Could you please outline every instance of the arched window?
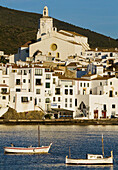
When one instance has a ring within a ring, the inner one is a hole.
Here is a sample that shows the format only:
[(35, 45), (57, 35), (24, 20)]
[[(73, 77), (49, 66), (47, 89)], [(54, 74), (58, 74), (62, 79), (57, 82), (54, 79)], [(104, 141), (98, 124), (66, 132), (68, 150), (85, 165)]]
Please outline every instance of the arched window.
[(50, 103), (50, 99), (48, 98), (46, 98), (45, 101), (45, 103)]
[(58, 59), (59, 57), (59, 52), (57, 52), (57, 54), (56, 55)]
[(44, 15), (46, 15), (46, 9), (44, 9)]

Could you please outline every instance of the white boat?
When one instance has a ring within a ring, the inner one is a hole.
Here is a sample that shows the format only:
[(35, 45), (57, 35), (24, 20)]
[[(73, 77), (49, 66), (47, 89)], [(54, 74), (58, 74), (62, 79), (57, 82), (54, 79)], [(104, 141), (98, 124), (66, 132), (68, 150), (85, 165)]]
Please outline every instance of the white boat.
[(43, 154), (48, 153), (50, 148), (52, 144), (51, 142), (49, 146), (34, 147), (4, 147), (4, 153), (8, 153), (19, 154)]
[(104, 152), (103, 139), (103, 135), (102, 138), (102, 153), (103, 153), (102, 155), (92, 154), (87, 154), (87, 158), (85, 159), (74, 159), (69, 157), (68, 159), (68, 156), (66, 156), (65, 163), (71, 165), (75, 165), (73, 164), (80, 165), (113, 165), (113, 151), (111, 151), (111, 156), (109, 157), (104, 157)]
[(4, 153), (19, 154), (44, 154), (48, 153), (52, 144), (51, 142), (49, 146), (40, 146), (40, 139), (39, 130), (39, 126), (38, 129), (38, 138), (39, 146), (37, 147), (30, 146), (28, 147), (16, 147), (12, 144), (11, 143), (11, 147), (4, 147)]

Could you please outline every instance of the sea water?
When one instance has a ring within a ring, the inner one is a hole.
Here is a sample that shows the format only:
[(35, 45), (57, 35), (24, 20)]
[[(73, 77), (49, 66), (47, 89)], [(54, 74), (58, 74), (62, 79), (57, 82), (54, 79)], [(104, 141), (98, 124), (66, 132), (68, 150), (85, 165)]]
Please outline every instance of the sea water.
[[(16, 146), (27, 147), (31, 145), (34, 146), (38, 146), (38, 125), (16, 125), (12, 126), (0, 125), (0, 170), (18, 170), (16, 169), (23, 170), (75, 170), (77, 169), (82, 170), (86, 169), (93, 170), (98, 169), (103, 170), (109, 170), (118, 169), (118, 126), (112, 125), (114, 126), (99, 126), (101, 125), (95, 126), (92, 125), (88, 126), (76, 126), (72, 125), (68, 126), (56, 126), (50, 125), (46, 126), (44, 125), (40, 126), (40, 142), (41, 146), (48, 146), (51, 142), (53, 143), (49, 152), (49, 154), (35, 155), (22, 155), (4, 154), (4, 146), (10, 146), (10, 143), (12, 143)], [(86, 153), (97, 154), (102, 154), (102, 144), (101, 139), (103, 133), (104, 139), (104, 148), (105, 156), (110, 156), (110, 151), (113, 150), (114, 160), (114, 165), (112, 166), (67, 166), (65, 163), (65, 159), (66, 155), (69, 155), (69, 146), (70, 150), (71, 158), (86, 158)]]

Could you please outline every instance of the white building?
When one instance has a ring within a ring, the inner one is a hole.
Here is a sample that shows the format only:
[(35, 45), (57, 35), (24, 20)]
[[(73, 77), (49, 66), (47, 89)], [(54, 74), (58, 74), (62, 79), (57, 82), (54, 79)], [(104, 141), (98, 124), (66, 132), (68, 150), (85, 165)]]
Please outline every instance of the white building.
[[(41, 55), (43, 56), (57, 58), (64, 61), (64, 60), (68, 58), (68, 56), (76, 55), (81, 56), (85, 51), (90, 49), (89, 46), (88, 42), (88, 38), (84, 36), (74, 32), (63, 30), (61, 30), (57, 31), (57, 28), (53, 27), (53, 18), (49, 17), (49, 14), (48, 9), (45, 5), (43, 12), (43, 16), (44, 17), (40, 18), (39, 26), (37, 34), (37, 41), (33, 43), (34, 42), (29, 42), (24, 45), (20, 48), (19, 47), (18, 53), (19, 54), (15, 55), (15, 60), (16, 62), (19, 58), (20, 59), (24, 61), (27, 59), (28, 60), (32, 60), (36, 58), (38, 54), (39, 61), (41, 56), (42, 59)], [(41, 53), (40, 57), (39, 54), (39, 53)]]

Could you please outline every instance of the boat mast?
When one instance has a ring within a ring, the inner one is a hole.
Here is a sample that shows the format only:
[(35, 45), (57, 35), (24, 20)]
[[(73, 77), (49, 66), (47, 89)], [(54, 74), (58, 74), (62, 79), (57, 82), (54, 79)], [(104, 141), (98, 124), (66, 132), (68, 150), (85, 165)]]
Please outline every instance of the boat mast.
[(102, 149), (103, 159), (104, 157), (104, 148), (103, 137), (103, 133), (102, 136)]
[(40, 148), (40, 126), (38, 124), (38, 145)]
[(71, 158), (71, 154), (70, 147), (69, 148), (69, 158)]

